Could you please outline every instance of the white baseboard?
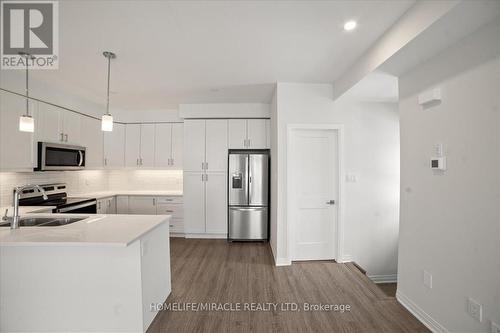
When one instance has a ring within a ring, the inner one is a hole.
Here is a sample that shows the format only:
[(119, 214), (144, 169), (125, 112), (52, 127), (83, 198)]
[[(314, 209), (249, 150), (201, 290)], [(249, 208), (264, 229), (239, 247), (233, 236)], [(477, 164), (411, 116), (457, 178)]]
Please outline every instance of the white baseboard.
[(440, 324), (410, 299), (405, 295), (398, 290), (397, 290), (396, 294), (396, 298), (400, 304), (401, 304), (410, 312), (421, 322), (434, 333), (450, 333), (445, 327)]
[(386, 275), (368, 275), (368, 279), (369, 278), (375, 283), (396, 283), (397, 281), (397, 274), (390, 274)]
[(291, 260), (288, 258), (276, 258), (275, 261), (275, 265), (278, 266), (290, 266), (291, 264)]
[(183, 233), (177, 233), (171, 232), (170, 235), (170, 237), (181, 238), (185, 238), (185, 234)]
[(348, 254), (344, 255), (336, 261), (339, 263), (345, 263), (354, 261), (354, 259), (352, 255), (346, 255)]
[(227, 238), (227, 234), (194, 234), (186, 233), (185, 236), (185, 238), (199, 239), (225, 239)]

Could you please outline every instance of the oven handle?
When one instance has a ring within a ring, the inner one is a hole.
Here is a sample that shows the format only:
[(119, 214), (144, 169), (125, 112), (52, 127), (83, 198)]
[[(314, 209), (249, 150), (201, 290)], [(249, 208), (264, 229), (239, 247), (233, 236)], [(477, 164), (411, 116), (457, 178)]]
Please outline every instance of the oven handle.
[(98, 200), (95, 200), (81, 204), (77, 205), (75, 205), (59, 209), (56, 209), (55, 213), (63, 213), (68, 212), (73, 210), (82, 208), (94, 205), (96, 205), (97, 201)]
[(78, 166), (82, 166), (83, 160), (83, 154), (81, 150), (78, 150), (79, 156), (79, 161)]

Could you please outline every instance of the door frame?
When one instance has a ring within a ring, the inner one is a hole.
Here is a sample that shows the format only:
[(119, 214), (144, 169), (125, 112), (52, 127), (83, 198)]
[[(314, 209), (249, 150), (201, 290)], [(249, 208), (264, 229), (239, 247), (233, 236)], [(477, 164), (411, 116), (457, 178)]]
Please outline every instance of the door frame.
[(294, 180), (288, 166), (292, 164), (292, 145), (291, 143), (293, 132), (297, 130), (332, 130), (337, 132), (338, 175), (338, 182), (337, 217), (337, 222), (335, 228), (335, 235), (333, 235), (334, 247), (334, 259), (338, 262), (343, 262), (344, 230), (344, 191), (345, 187), (344, 180), (344, 124), (315, 124), (287, 124), (287, 153), (286, 176), (287, 184), (286, 189), (286, 220), (287, 244), (287, 255), (290, 262), (293, 262), (292, 249), (294, 242), (295, 219), (291, 218), (293, 215), (293, 207), (290, 203), (288, 189)]

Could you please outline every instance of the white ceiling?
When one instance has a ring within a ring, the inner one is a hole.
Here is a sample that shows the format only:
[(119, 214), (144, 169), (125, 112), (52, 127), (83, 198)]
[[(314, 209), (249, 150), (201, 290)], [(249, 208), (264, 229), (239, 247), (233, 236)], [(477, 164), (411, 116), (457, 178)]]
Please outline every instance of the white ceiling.
[[(413, 0), (369, 1), (59, 1), (60, 58), (58, 71), (33, 71), (33, 76), (51, 85), (71, 90), (99, 103), (104, 101), (106, 82), (106, 61), (101, 52), (107, 49), (118, 54), (112, 64), (111, 90), (117, 92), (111, 96), (112, 106), (127, 109), (155, 109), (177, 107), (178, 103), (209, 102), (268, 102), (273, 92), (273, 82), (333, 82), (413, 4)], [(343, 23), (350, 18), (358, 21), (358, 28), (352, 32), (343, 31)]]

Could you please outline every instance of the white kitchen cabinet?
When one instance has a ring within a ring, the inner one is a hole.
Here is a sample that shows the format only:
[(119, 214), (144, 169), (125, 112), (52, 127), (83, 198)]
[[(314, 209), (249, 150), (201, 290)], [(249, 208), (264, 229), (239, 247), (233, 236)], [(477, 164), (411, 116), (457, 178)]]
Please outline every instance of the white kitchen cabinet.
[(265, 149), (269, 148), (269, 135), (270, 123), (269, 119), (231, 119), (229, 122), (228, 134), (229, 132), (229, 149)]
[(205, 175), (202, 173), (192, 173), (184, 172), (183, 176), (184, 216), (184, 228), (186, 233), (205, 233), (206, 230), (205, 225), (205, 184), (204, 180)]
[(141, 133), (140, 138), (140, 167), (145, 168), (151, 168), (154, 166), (155, 150), (155, 124), (141, 124), (140, 127), (141, 128), (140, 133)]
[(206, 164), (205, 166), (206, 172), (223, 172), (227, 170), (228, 146), (227, 142), (228, 122), (227, 120), (206, 120)]
[(154, 159), (155, 167), (164, 168), (169, 168), (171, 163), (172, 153), (172, 124), (166, 123), (157, 123), (155, 130), (155, 155)]
[(271, 123), (270, 119), (266, 119), (265, 123), (266, 127), (266, 148), (270, 149), (271, 147)]
[(247, 119), (230, 119), (228, 123), (228, 144), (230, 149), (242, 149), (246, 148), (247, 130)]
[(119, 168), (123, 168), (125, 165), (125, 125), (121, 124), (113, 123), (113, 131), (109, 132), (103, 132), (104, 146), (104, 156), (103, 163), (105, 168), (114, 169)]
[(172, 217), (170, 221), (170, 231), (176, 233), (184, 233), (184, 215), (183, 204), (175, 201), (171, 202), (165, 201), (171, 198), (163, 198), (159, 197), (157, 205), (157, 215), (169, 215)]
[(101, 129), (101, 123), (99, 120), (89, 117), (81, 117), (81, 139), (80, 144), (86, 148), (85, 157), (85, 167), (88, 169), (97, 169), (103, 167), (103, 133)]
[(103, 198), (97, 200), (97, 214), (117, 214), (116, 197), (114, 196), (111, 197)]
[(129, 196), (129, 214), (152, 215), (156, 215), (156, 202), (157, 198), (150, 196)]
[(226, 180), (227, 178), (225, 173), (215, 174), (216, 173), (206, 174), (205, 182), (206, 208), (205, 207), (206, 215), (206, 233), (224, 234), (227, 233), (227, 189)]
[[(12, 94), (0, 91), (0, 170), (16, 170), (32, 171), (34, 160), (33, 133), (19, 131), (19, 117), (25, 114), (26, 102), (25, 98)], [(35, 117), (35, 125), (37, 120)]]
[(119, 195), (117, 196), (116, 197), (116, 206), (117, 214), (129, 214), (129, 197), (125, 195)]
[(39, 141), (77, 145), (81, 145), (81, 119), (84, 117), (77, 113), (66, 110), (44, 103), (39, 103), (38, 118), (39, 116), (40, 122), (38, 128), (40, 132), (37, 136)]
[(183, 188), (184, 194), (184, 227), (185, 233), (191, 234), (202, 234), (206, 233), (217, 234), (223, 234), (227, 233), (227, 206), (226, 177), (225, 173), (212, 173), (208, 174), (198, 173), (184, 173), (184, 184)]
[(248, 119), (247, 124), (247, 147), (251, 149), (263, 149), (268, 148), (267, 145), (266, 119)]
[(205, 120), (186, 120), (184, 123), (184, 172), (204, 172), (205, 154)]
[(140, 146), (141, 131), (140, 124), (127, 124), (125, 132), (125, 167), (139, 167), (140, 163), (140, 150), (141, 144)]
[(172, 146), (171, 151), (171, 162), (170, 169), (181, 170), (183, 169), (183, 151), (184, 147), (183, 143), (184, 139), (184, 123), (172, 123), (172, 138), (171, 142)]

